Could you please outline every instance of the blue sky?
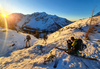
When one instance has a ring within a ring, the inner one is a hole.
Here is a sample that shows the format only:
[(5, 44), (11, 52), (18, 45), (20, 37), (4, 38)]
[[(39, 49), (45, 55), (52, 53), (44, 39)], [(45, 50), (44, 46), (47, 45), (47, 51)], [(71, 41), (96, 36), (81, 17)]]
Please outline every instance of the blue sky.
[(99, 11), (100, 13), (100, 0), (0, 0), (0, 12), (2, 12), (2, 10), (5, 11), (10, 14), (13, 13), (20, 13), (27, 14), (31, 14), (35, 12), (46, 12), (47, 14), (56, 15), (60, 17), (61, 17), (71, 20), (76, 20), (84, 18), (86, 18), (90, 17), (93, 9), (95, 8), (95, 10), (94, 14), (98, 13)]

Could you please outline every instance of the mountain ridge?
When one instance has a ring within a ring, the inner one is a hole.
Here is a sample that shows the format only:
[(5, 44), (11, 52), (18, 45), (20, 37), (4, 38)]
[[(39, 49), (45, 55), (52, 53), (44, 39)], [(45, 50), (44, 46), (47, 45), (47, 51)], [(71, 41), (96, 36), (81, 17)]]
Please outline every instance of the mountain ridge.
[[(12, 14), (14, 17), (17, 17), (17, 14), (19, 15), (18, 19), (16, 24), (17, 28), (18, 29), (22, 28), (22, 29), (26, 28), (27, 30), (27, 26), (29, 28), (36, 29), (40, 31), (44, 31), (42, 30), (49, 31), (56, 31), (61, 28), (71, 23), (72, 23), (72, 22), (64, 18), (59, 17), (55, 15), (50, 15), (44, 12), (34, 12), (36, 13), (26, 15), (20, 14), (22, 13), (16, 13)], [(20, 17), (21, 15), (21, 19)]]

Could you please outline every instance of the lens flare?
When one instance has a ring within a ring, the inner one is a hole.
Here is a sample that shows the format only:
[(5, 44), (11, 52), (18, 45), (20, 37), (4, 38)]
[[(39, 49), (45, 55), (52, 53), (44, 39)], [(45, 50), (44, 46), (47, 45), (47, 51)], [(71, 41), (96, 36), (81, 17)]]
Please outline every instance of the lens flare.
[(7, 16), (7, 15), (3, 13), (2, 15), (4, 19), (5, 24), (5, 28), (7, 32), (8, 31), (8, 27), (6, 18)]
[(3, 45), (1, 52), (3, 55), (5, 52), (5, 50), (4, 50), (6, 47), (7, 39), (8, 31), (8, 27), (7, 23), (6, 16), (5, 14), (1, 15), (4, 17), (5, 27), (5, 33), (6, 31), (5, 35), (5, 39)]
[(3, 45), (0, 50), (0, 55), (6, 54), (5, 53), (7, 50), (7, 44), (8, 32), (8, 27), (6, 18), (9, 17), (7, 15), (1, 6), (0, 7), (0, 16), (3, 17), (4, 22), (5, 26), (5, 35)]
[(8, 31), (8, 27), (6, 18), (4, 18), (5, 22), (5, 26), (6, 32)]
[(3, 18), (4, 17), (8, 16), (6, 14), (2, 14)]

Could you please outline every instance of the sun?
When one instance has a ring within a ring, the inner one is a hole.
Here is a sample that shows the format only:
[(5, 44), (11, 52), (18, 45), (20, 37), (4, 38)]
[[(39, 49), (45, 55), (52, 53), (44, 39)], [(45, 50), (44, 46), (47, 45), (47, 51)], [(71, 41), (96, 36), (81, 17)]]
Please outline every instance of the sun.
[(3, 17), (7, 17), (7, 15), (6, 14), (2, 14)]

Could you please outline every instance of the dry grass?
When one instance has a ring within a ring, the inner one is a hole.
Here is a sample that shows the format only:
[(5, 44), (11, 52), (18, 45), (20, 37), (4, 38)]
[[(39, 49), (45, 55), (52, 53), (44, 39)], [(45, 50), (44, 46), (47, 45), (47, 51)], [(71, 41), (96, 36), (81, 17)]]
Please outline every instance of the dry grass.
[(91, 19), (90, 21), (89, 28), (86, 33), (85, 38), (88, 39), (89, 39), (89, 34), (91, 33), (95, 33), (95, 28), (96, 30), (95, 24), (96, 22), (93, 18), (94, 9), (93, 8)]
[(95, 27), (92, 27), (88, 29), (85, 36), (86, 39), (89, 39), (89, 36), (87, 36), (91, 33), (95, 33)]

